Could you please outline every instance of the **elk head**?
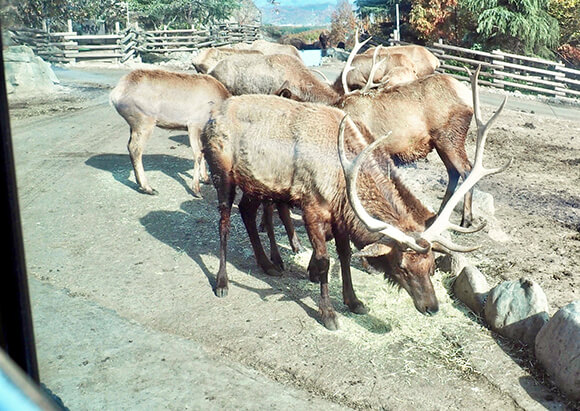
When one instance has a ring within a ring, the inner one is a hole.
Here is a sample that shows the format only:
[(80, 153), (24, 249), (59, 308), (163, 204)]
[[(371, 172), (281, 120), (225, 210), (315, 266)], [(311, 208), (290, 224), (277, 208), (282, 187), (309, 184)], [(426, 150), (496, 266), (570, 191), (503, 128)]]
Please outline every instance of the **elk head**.
[(412, 298), (416, 309), (424, 314), (435, 314), (438, 310), (438, 303), (430, 277), (434, 274), (434, 251), (447, 252), (468, 252), (478, 248), (456, 245), (440, 234), (449, 229), (463, 233), (473, 233), (483, 228), (484, 224), (478, 227), (467, 229), (451, 223), (449, 219), (454, 208), (467, 191), (471, 189), (479, 180), (485, 176), (501, 172), (510, 164), (511, 160), (503, 167), (492, 169), (484, 168), (482, 162), (485, 142), (489, 128), (504, 108), (507, 98), (503, 102), (497, 111), (487, 123), (483, 123), (481, 119), (479, 96), (477, 86), (479, 67), (473, 76), (468, 70), (471, 79), (475, 117), (477, 128), (477, 136), (474, 166), (469, 176), (455, 192), (436, 218), (432, 221), (417, 221), (417, 226), (424, 226), (423, 232), (406, 232), (394, 225), (371, 216), (365, 209), (357, 193), (357, 178), (361, 165), (369, 158), (371, 154), (388, 136), (380, 138), (363, 149), (352, 161), (347, 159), (344, 144), (344, 133), (346, 114), (340, 125), (338, 139), (338, 148), (340, 161), (345, 176), (348, 201), (357, 216), (363, 223), (368, 231), (381, 234), (382, 238), (378, 241), (363, 247), (361, 251), (355, 255), (366, 257), (370, 264), (384, 272), (385, 276), (406, 290)]

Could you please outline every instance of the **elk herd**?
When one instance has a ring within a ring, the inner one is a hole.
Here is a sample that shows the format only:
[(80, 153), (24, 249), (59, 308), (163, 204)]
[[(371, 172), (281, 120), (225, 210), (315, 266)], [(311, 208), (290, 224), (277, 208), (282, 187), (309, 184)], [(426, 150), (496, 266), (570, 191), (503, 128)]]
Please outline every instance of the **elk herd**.
[[(281, 276), (283, 264), (274, 235), (272, 211), (277, 208), (294, 252), (301, 248), (288, 210), (293, 207), (300, 210), (313, 253), (307, 268), (310, 280), (320, 284), (319, 314), (325, 327), (332, 330), (340, 327), (330, 299), (328, 278), (330, 261), (326, 243), (333, 238), (341, 269), (344, 302), (352, 313), (363, 314), (368, 310), (355, 294), (351, 277), (351, 241), (359, 251), (355, 254), (394, 283), (407, 291), (419, 312), (430, 315), (438, 312), (438, 302), (431, 278), (435, 268), (434, 252), (467, 252), (475, 249), (455, 244), (443, 232), (473, 233), (484, 226), (474, 226), (471, 208), (473, 187), (484, 176), (500, 172), (506, 167), (486, 169), (482, 161), (487, 132), (503, 108), (505, 101), (486, 124), (481, 118), (477, 81), (479, 70), (470, 75), (471, 89), (451, 76), (435, 72), (440, 62), (423, 46), (372, 47), (360, 54), (367, 41), (356, 43), (336, 81), (332, 83), (322, 75), (305, 66), (296, 48), (259, 40), (243, 47), (208, 48), (200, 52), (192, 63), (198, 73), (188, 74), (157, 70), (134, 70), (121, 79), (111, 93), (111, 103), (131, 127), (128, 148), (138, 186), (146, 194), (157, 194), (145, 176), (142, 158), (144, 148), (155, 127), (187, 130), (194, 160), (192, 186), (193, 196), (201, 197), (200, 182), (212, 182), (217, 192), (219, 216), (219, 263), (215, 291), (219, 298), (229, 294), (226, 261), (231, 212), (237, 189), (242, 193), (238, 207), (259, 267), (268, 275)], [(440, 208), (436, 214), (403, 184), (397, 166), (426, 157), (433, 149), (437, 152), (448, 172), (448, 183)], [(473, 117), (477, 128), (477, 139), (473, 164), (466, 155), (465, 139)], [(265, 255), (256, 220), (260, 206), (264, 209), (264, 226), (270, 241), (270, 256)], [(463, 199), (462, 223), (454, 224), (450, 221), (453, 209)]]

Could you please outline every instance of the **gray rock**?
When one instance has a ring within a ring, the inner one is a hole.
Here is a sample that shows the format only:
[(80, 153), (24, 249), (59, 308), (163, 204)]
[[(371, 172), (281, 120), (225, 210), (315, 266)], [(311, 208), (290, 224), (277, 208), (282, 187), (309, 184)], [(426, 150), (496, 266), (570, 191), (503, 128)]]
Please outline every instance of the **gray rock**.
[(486, 279), (482, 273), (474, 266), (467, 265), (462, 270), (453, 283), (453, 291), (455, 296), (474, 312), (478, 315), (482, 315), (486, 299), (487, 299), (490, 288)]
[[(478, 190), (474, 190), (472, 202), (473, 212), (474, 216), (481, 217), (485, 219), (495, 215), (495, 211), (494, 200), (493, 196), (489, 193)], [(463, 201), (459, 201), (455, 208), (458, 213), (461, 213), (463, 209)]]
[(451, 274), (457, 276), (461, 271), (467, 264), (467, 260), (464, 256), (460, 254), (453, 253), (451, 254), (445, 254), (436, 258), (436, 267), (440, 270)]
[(485, 319), (491, 329), (508, 338), (520, 341), (533, 347), (537, 333), (549, 319), (549, 308), (545, 294), (537, 283), (523, 278), (515, 281), (509, 281), (499, 284), (490, 291), (484, 307), (484, 313)]
[(3, 52), (6, 83), (9, 84), (14, 93), (23, 92), (40, 92), (53, 91), (55, 83), (58, 83), (58, 79), (54, 73), (50, 65), (41, 58), (34, 55), (32, 49), (26, 46), (14, 46), (8, 48)]
[(535, 353), (537, 358), (562, 392), (566, 394), (571, 400), (580, 400), (580, 299), (567, 305), (559, 310), (539, 332), (535, 341)]

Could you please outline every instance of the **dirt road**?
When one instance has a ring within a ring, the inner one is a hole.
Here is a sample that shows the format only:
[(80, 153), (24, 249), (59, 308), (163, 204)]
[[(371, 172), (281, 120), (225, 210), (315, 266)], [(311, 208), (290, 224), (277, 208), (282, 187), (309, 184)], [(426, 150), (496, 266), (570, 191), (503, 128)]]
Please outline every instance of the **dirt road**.
[[(127, 151), (128, 126), (108, 104), (108, 90), (125, 70), (92, 70), (79, 73), (60, 72), (64, 90), (53, 95), (11, 101), (12, 126), (26, 255), (42, 381), (72, 410), (121, 409), (523, 409), (571, 409), (575, 406), (559, 395), (525, 348), (496, 337), (448, 294), (449, 275), (438, 271), (434, 280), (441, 306), (440, 314), (429, 318), (417, 313), (408, 295), (389, 286), (380, 276), (367, 273), (354, 261), (353, 280), (358, 295), (372, 311), (366, 316), (356, 316), (342, 306), (338, 269), (333, 259), (331, 285), (333, 302), (338, 311), (341, 331), (329, 332), (318, 322), (317, 307), (318, 286), (309, 282), (305, 273), (310, 250), (304, 228), (295, 220), (306, 252), (293, 256), (281, 226), (277, 232), (286, 266), (283, 278), (270, 278), (258, 271), (238, 212), (233, 213), (229, 256), (230, 294), (221, 300), (211, 292), (218, 264), (217, 207), (214, 188), (203, 186), (204, 199), (194, 199), (189, 190), (192, 164), (185, 134), (156, 130), (143, 157), (150, 182), (160, 193), (154, 197), (138, 193)], [(543, 286), (553, 311), (580, 297), (580, 121), (579, 109), (562, 108), (566, 114), (556, 120), (547, 112), (510, 105), (491, 133), (485, 161), (493, 165), (502, 164), (509, 155), (515, 158), (510, 170), (481, 182), (478, 188), (493, 195), (495, 210), (486, 230), (464, 241), (483, 244), (480, 250), (468, 256), (493, 285), (506, 279), (529, 278)], [(446, 173), (435, 153), (408, 170), (409, 184), (434, 209), (444, 193)], [(495, 107), (484, 104), (485, 118)], [(468, 153), (472, 156), (473, 140), (468, 140)], [(562, 107), (541, 106), (551, 112)]]

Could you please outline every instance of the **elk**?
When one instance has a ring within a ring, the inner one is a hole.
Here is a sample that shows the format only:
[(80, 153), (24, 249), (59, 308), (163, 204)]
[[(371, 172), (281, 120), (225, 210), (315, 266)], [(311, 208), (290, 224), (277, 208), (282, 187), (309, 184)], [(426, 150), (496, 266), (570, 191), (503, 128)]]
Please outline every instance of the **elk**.
[(206, 74), (220, 61), (227, 56), (234, 55), (262, 55), (263, 53), (257, 50), (221, 47), (215, 48), (211, 47), (203, 49), (193, 60), (192, 63), (197, 72)]
[[(367, 84), (369, 80), (377, 84), (387, 84), (393, 86), (413, 81), (418, 78), (414, 62), (407, 55), (400, 53), (386, 54), (383, 59), (378, 62), (376, 60), (381, 49), (380, 45), (372, 55), (366, 54), (359, 54), (354, 56), (345, 67), (332, 86), (339, 94), (343, 94), (347, 89), (352, 90), (361, 89)], [(345, 89), (343, 75), (346, 75), (346, 87)], [(370, 80), (370, 74), (372, 70), (374, 74)]]
[(341, 96), (326, 82), (322, 80), (314, 73), (309, 70), (300, 59), (287, 55), (279, 54), (277, 55), (260, 55), (256, 56), (242, 55), (235, 55), (229, 56), (220, 61), (208, 74), (220, 81), (233, 95), (254, 94), (271, 94), (280, 89), (283, 84), (288, 88), (303, 101), (316, 101), (331, 104)]
[(475, 163), (471, 173), (436, 218), (402, 183), (394, 169), (389, 178), (382, 173), (377, 163), (392, 162), (388, 154), (376, 150), (383, 140), (372, 137), (364, 125), (351, 119), (340, 109), (323, 105), (298, 102), (276, 96), (250, 95), (232, 97), (214, 111), (202, 134), (202, 141), (218, 197), (220, 249), (220, 261), (215, 291), (218, 298), (228, 295), (228, 279), (226, 270), (227, 248), (231, 211), (237, 186), (242, 192), (239, 209), (259, 266), (268, 274), (277, 270), (265, 255), (257, 232), (256, 213), (261, 202), (266, 199), (299, 206), (314, 253), (307, 269), (311, 280), (320, 282), (319, 314), (326, 329), (338, 329), (338, 321), (330, 300), (328, 280), (329, 258), (326, 246), (327, 239), (334, 238), (341, 267), (344, 302), (353, 313), (364, 314), (367, 310), (354, 291), (350, 272), (351, 240), (374, 267), (384, 272), (386, 277), (408, 291), (418, 312), (434, 315), (438, 310), (438, 302), (430, 277), (434, 271), (434, 250), (468, 252), (474, 248), (458, 246), (440, 235), (449, 229), (472, 233), (477, 229), (464, 229), (449, 222), (449, 217), (457, 201), (482, 177), (502, 171), (505, 167), (490, 170), (483, 168), (482, 157), (487, 132), (503, 108), (505, 101), (488, 123), (481, 122), (476, 81), (478, 70), (473, 77), (473, 95), (478, 133)]
[[(351, 69), (350, 64), (354, 55), (364, 44), (357, 41), (340, 77), (345, 93), (330, 104), (345, 111), (358, 121), (366, 125), (375, 136), (383, 135), (389, 131), (393, 134), (386, 144), (386, 148), (397, 164), (407, 164), (427, 156), (435, 148), (445, 165), (448, 175), (448, 184), (440, 209), (444, 207), (457, 186), (460, 177), (465, 179), (472, 168), (465, 150), (465, 140), (473, 114), (471, 99), (469, 89), (453, 77), (442, 74), (434, 74), (409, 83), (386, 88), (374, 83), (372, 74), (362, 89), (350, 91), (347, 82), (347, 74)], [(469, 226), (473, 223), (472, 206), (472, 190), (465, 194), (461, 226)], [(304, 102), (286, 83), (274, 94)], [(376, 63), (371, 72), (377, 69)]]
[(130, 137), (127, 145), (137, 182), (141, 191), (147, 194), (158, 194), (148, 182), (143, 166), (142, 157), (145, 146), (155, 127), (176, 130), (187, 130), (194, 160), (192, 190), (194, 196), (201, 197), (200, 180), (210, 181), (201, 149), (200, 138), (201, 130), (210, 117), (211, 109), (219, 105), (231, 95), (226, 88), (213, 77), (203, 74), (187, 74), (158, 70), (147, 70), (137, 69), (122, 77), (110, 94), (110, 102), (130, 126)]
[(259, 51), (266, 55), (281, 54), (292, 56), (301, 59), (300, 51), (294, 46), (289, 44), (283, 44), (266, 41), (266, 40), (259, 39), (253, 41), (250, 47), (250, 49)]
[(411, 60), (415, 67), (417, 76), (420, 78), (434, 73), (436, 69), (440, 66), (440, 61), (433, 53), (423, 46), (417, 45), (399, 45), (401, 46), (380, 47), (382, 46), (372, 47), (369, 48), (363, 53), (367, 55), (371, 55), (375, 53), (376, 49), (380, 49), (379, 53), (379, 57), (385, 57), (396, 54), (402, 54), (406, 56)]

